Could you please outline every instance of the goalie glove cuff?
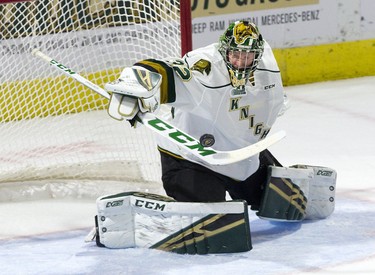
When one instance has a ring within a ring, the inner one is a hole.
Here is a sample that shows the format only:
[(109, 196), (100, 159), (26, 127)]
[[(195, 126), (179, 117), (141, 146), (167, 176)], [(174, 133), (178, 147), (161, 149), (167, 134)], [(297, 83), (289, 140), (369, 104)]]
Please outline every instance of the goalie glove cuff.
[(142, 113), (149, 112), (154, 112), (158, 110), (160, 106), (159, 102), (160, 100), (160, 93), (157, 93), (157, 94), (148, 98), (138, 98), (138, 104), (139, 108)]

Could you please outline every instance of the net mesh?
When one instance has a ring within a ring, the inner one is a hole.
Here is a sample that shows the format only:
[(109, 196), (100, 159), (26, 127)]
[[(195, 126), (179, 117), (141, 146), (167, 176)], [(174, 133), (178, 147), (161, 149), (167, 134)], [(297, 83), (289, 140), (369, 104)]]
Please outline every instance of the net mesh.
[(38, 1), (17, 2), (0, 5), (0, 32), (1, 36), (0, 73), (0, 182), (22, 181), (55, 178), (61, 179), (84, 178), (148, 181), (160, 181), (159, 157), (151, 134), (143, 127), (133, 130), (127, 122), (121, 122), (111, 119), (106, 112), (107, 100), (65, 76), (31, 54), (32, 49), (36, 48), (102, 87), (108, 82), (116, 79), (123, 68), (143, 58), (164, 58), (170, 56), (180, 56), (181, 45), (179, 1), (141, 0), (134, 1), (70, 0), (40, 0)]

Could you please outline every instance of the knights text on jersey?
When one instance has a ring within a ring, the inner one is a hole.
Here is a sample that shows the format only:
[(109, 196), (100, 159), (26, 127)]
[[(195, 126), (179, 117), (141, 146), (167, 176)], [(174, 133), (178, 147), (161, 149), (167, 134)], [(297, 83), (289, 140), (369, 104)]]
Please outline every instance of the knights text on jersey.
[[(238, 149), (253, 144), (266, 137), (275, 121), (284, 101), (284, 93), (279, 70), (271, 49), (267, 44), (261, 61), (254, 75), (255, 85), (248, 83), (244, 91), (234, 90), (230, 83), (230, 77), (224, 61), (217, 49), (218, 44), (213, 44), (189, 53), (182, 59), (163, 61), (152, 60), (142, 61), (136, 64), (158, 72), (163, 75), (163, 82), (161, 88), (161, 102), (173, 107), (173, 112), (167, 112), (159, 115), (174, 125), (198, 139), (205, 134), (212, 134), (216, 140), (212, 148), (223, 151)], [(212, 166), (206, 165), (209, 169), (238, 180), (244, 180), (257, 170), (259, 164), (258, 155), (235, 164), (220, 166)], [(175, 144), (161, 137), (157, 137), (159, 147), (173, 154), (181, 156), (181, 152)], [(194, 162), (198, 162), (194, 156), (183, 155), (182, 157)]]

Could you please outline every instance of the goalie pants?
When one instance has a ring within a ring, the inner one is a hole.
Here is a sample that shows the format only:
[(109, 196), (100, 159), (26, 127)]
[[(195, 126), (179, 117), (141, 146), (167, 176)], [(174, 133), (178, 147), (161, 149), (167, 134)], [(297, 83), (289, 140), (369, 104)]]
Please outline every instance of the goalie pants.
[(263, 188), (267, 181), (268, 169), (268, 165), (282, 166), (267, 149), (259, 154), (260, 164), (258, 170), (244, 181), (239, 181), (220, 174), (198, 164), (182, 159), (174, 157), (161, 151), (162, 178), (163, 186), (168, 196), (173, 198), (178, 201), (185, 202), (218, 202), (226, 200), (226, 191), (229, 193), (232, 199), (239, 199), (247, 201), (253, 210), (258, 210), (262, 196)]

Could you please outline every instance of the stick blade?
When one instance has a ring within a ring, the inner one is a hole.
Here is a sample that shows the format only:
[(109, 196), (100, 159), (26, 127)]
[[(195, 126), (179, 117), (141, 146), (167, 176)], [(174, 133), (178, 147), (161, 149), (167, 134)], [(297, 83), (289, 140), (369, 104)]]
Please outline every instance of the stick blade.
[(205, 162), (211, 165), (217, 166), (231, 164), (247, 159), (265, 150), (276, 143), (283, 139), (286, 135), (286, 131), (280, 131), (262, 140), (261, 140), (256, 143), (240, 149), (231, 151), (217, 151), (217, 154), (214, 154), (204, 157), (204, 162)]

